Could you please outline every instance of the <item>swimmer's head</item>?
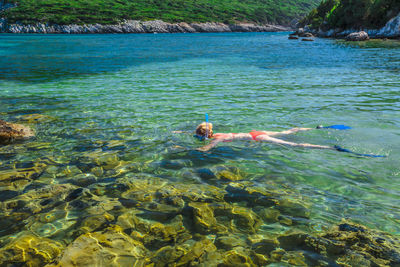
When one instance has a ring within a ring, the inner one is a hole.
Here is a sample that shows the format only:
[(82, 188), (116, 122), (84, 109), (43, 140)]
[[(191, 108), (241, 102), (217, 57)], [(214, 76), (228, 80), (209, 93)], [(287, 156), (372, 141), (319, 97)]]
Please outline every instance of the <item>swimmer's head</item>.
[(212, 123), (208, 123), (204, 122), (200, 124), (199, 124), (196, 129), (196, 136), (200, 137), (204, 137), (206, 136), (206, 132), (208, 132), (208, 134), (207, 138), (211, 138), (213, 136)]

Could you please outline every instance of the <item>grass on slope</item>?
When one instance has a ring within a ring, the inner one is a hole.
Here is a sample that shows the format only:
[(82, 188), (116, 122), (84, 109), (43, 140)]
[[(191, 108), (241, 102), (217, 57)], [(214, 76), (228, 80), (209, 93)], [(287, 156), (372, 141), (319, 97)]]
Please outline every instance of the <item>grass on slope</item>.
[(288, 24), (292, 19), (298, 19), (305, 15), (318, 4), (320, 0), (204, 0), (84, 0), (8, 0), (8, 2), (17, 3), (17, 7), (6, 10), (0, 17), (6, 17), (10, 23), (20, 22), (26, 24), (37, 23), (35, 22), (62, 24), (81, 24), (90, 23), (113, 24), (125, 19), (148, 20), (160, 19), (167, 22), (223, 22), (227, 23), (238, 22), (244, 22)]

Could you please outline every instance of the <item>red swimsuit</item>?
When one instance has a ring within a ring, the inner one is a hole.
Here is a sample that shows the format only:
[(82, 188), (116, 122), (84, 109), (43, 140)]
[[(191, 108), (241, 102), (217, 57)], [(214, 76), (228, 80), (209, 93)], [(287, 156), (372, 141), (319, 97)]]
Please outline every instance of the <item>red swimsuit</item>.
[(257, 139), (256, 138), (261, 135), (265, 135), (266, 134), (265, 132), (257, 131), (254, 130), (250, 132), (249, 133), (256, 142)]

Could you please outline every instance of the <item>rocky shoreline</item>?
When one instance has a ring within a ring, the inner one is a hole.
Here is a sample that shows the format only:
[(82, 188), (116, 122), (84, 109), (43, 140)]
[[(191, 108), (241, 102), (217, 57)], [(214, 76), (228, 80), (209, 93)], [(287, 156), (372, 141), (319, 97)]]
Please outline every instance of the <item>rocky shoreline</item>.
[(92, 34), (115, 33), (199, 33), (204, 32), (208, 33), (217, 32), (267, 32), (290, 31), (290, 27), (275, 25), (258, 25), (249, 23), (227, 24), (214, 22), (202, 23), (187, 23), (183, 22), (177, 23), (168, 23), (160, 20), (146, 21), (128, 20), (116, 25), (89, 24), (87, 25), (60, 25), (54, 24), (52, 25), (39, 23), (34, 25), (12, 24), (8, 24), (5, 19), (0, 19), (0, 33), (29, 33), (52, 34)]
[[(386, 39), (384, 38), (392, 39), (396, 39), (400, 38), (400, 12), (398, 15), (387, 22), (385, 26), (379, 29), (369, 29), (365, 28), (361, 29), (331, 29), (327, 30), (317, 29), (311, 29), (306, 27), (302, 30), (305, 32), (308, 32), (318, 37), (327, 38), (335, 38), (344, 39), (351, 41), (359, 41), (368, 40), (369, 38), (378, 39)], [(302, 31), (300, 28), (297, 32)]]

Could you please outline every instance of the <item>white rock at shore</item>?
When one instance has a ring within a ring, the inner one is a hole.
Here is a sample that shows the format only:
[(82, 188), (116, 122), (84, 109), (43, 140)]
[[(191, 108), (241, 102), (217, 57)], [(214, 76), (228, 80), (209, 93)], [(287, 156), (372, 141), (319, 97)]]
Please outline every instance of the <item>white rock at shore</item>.
[(345, 41), (362, 41), (369, 40), (369, 38), (368, 34), (364, 31), (359, 31), (361, 32), (354, 32), (347, 35), (345, 39), (347, 40)]

